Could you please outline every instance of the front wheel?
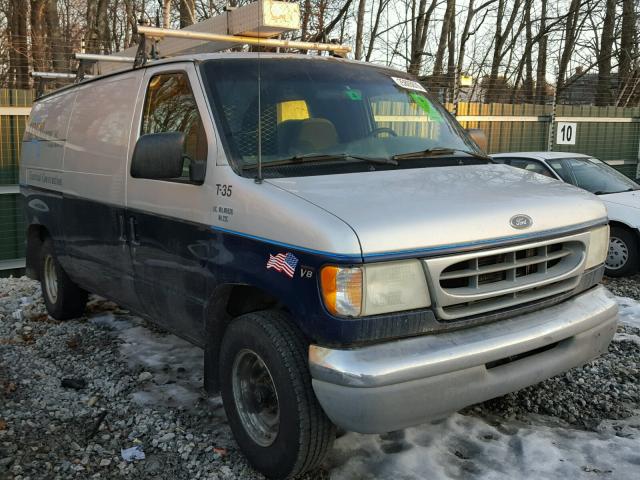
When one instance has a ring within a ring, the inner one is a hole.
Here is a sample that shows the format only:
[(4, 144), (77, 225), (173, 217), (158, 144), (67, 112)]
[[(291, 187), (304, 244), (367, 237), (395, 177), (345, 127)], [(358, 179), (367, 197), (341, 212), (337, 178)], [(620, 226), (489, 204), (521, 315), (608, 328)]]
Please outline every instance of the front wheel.
[(638, 240), (635, 234), (629, 230), (615, 226), (611, 226), (608, 255), (605, 264), (605, 273), (611, 277), (621, 277), (629, 275), (636, 272), (638, 265)]
[(58, 320), (63, 320), (77, 317), (82, 315), (85, 309), (88, 297), (88, 293), (73, 282), (68, 276), (59, 263), (56, 257), (52, 240), (48, 238), (43, 241), (41, 252), (39, 277), (41, 284), (43, 298), (49, 315)]
[(315, 468), (322, 462), (335, 437), (335, 428), (320, 407), (313, 391), (308, 366), (307, 345), (301, 333), (290, 323), (284, 313), (276, 311), (264, 311), (244, 315), (233, 321), (225, 333), (220, 351), (220, 373), (222, 398), (233, 434), (242, 451), (254, 468), (270, 478), (289, 478)]

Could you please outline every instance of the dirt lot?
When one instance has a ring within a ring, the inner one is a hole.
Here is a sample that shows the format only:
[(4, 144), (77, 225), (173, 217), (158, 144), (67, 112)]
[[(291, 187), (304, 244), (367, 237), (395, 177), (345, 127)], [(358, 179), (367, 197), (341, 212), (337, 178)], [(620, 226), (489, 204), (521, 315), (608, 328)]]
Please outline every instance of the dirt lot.
[[(60, 323), (46, 316), (38, 284), (25, 279), (0, 279), (0, 479), (72, 478), (207, 479), (262, 478), (246, 464), (233, 439), (219, 398), (206, 398), (202, 389), (202, 351), (97, 298), (91, 301), (85, 317)], [(640, 468), (640, 308), (640, 277), (607, 282), (610, 289), (620, 297), (621, 325), (608, 353), (594, 362), (536, 386), (470, 408), (443, 421), (381, 436), (347, 434), (338, 439), (322, 470), (308, 474), (308, 478), (568, 478), (632, 478)], [(139, 445), (146, 458), (129, 462), (123, 459), (122, 450)]]

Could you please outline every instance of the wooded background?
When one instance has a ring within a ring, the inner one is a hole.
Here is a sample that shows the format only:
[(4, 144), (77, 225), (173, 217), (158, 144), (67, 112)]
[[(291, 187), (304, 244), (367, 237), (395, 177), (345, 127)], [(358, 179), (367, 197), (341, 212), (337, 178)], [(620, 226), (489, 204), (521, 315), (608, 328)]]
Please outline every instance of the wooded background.
[[(352, 57), (404, 69), (421, 77), (432, 86), (453, 94), (462, 75), (472, 77), (474, 84), (469, 97), (475, 101), (492, 102), (509, 100), (530, 103), (549, 103), (556, 88), (559, 96), (578, 84), (590, 90), (591, 103), (598, 105), (632, 106), (640, 103), (640, 76), (638, 42), (639, 0), (394, 0), (299, 0), (302, 16), (302, 28), (291, 37), (306, 40), (333, 40), (352, 45)], [(227, 6), (240, 5), (249, 1), (226, 0), (0, 0), (0, 87), (29, 88), (34, 84), (29, 71), (73, 72), (77, 67), (71, 53), (80, 51), (83, 41), (87, 52), (108, 53), (119, 51), (136, 43), (135, 24), (140, 21), (159, 26), (182, 27), (220, 13)]]

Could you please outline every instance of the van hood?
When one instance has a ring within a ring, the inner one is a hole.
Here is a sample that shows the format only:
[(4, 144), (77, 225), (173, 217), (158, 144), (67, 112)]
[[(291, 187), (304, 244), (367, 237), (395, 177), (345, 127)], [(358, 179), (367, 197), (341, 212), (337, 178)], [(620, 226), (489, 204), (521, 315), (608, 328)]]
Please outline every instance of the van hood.
[[(476, 166), (458, 166), (378, 171), (334, 175), (271, 179), (268, 182), (310, 202), (340, 218), (354, 230), (360, 242), (364, 257), (374, 257), (378, 254), (389, 254), (433, 249), (442, 250), (474, 244), (529, 236), (546, 232), (563, 231), (589, 223), (606, 219), (606, 211), (602, 202), (596, 196), (567, 184), (536, 174), (504, 165), (489, 164)], [(528, 215), (533, 224), (527, 229), (516, 229), (509, 224), (514, 215)]]

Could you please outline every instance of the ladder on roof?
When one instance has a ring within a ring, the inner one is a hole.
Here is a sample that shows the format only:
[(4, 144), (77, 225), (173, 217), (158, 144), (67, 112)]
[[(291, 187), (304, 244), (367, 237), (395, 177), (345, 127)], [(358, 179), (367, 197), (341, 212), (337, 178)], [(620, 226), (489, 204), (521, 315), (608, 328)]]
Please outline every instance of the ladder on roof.
[(138, 45), (112, 55), (76, 53), (75, 58), (80, 61), (77, 74), (49, 72), (33, 72), (32, 76), (43, 81), (54, 79), (72, 79), (76, 82), (113, 72), (142, 66), (154, 60), (189, 54), (217, 52), (244, 45), (282, 49), (295, 49), (301, 51), (324, 51), (336, 56), (343, 57), (351, 51), (350, 47), (334, 43), (307, 42), (288, 40), (279, 38), (282, 34), (300, 29), (300, 13), (299, 4), (273, 0), (260, 0), (237, 8), (227, 8), (222, 14), (179, 30), (146, 26), (142, 25), (137, 27)]

